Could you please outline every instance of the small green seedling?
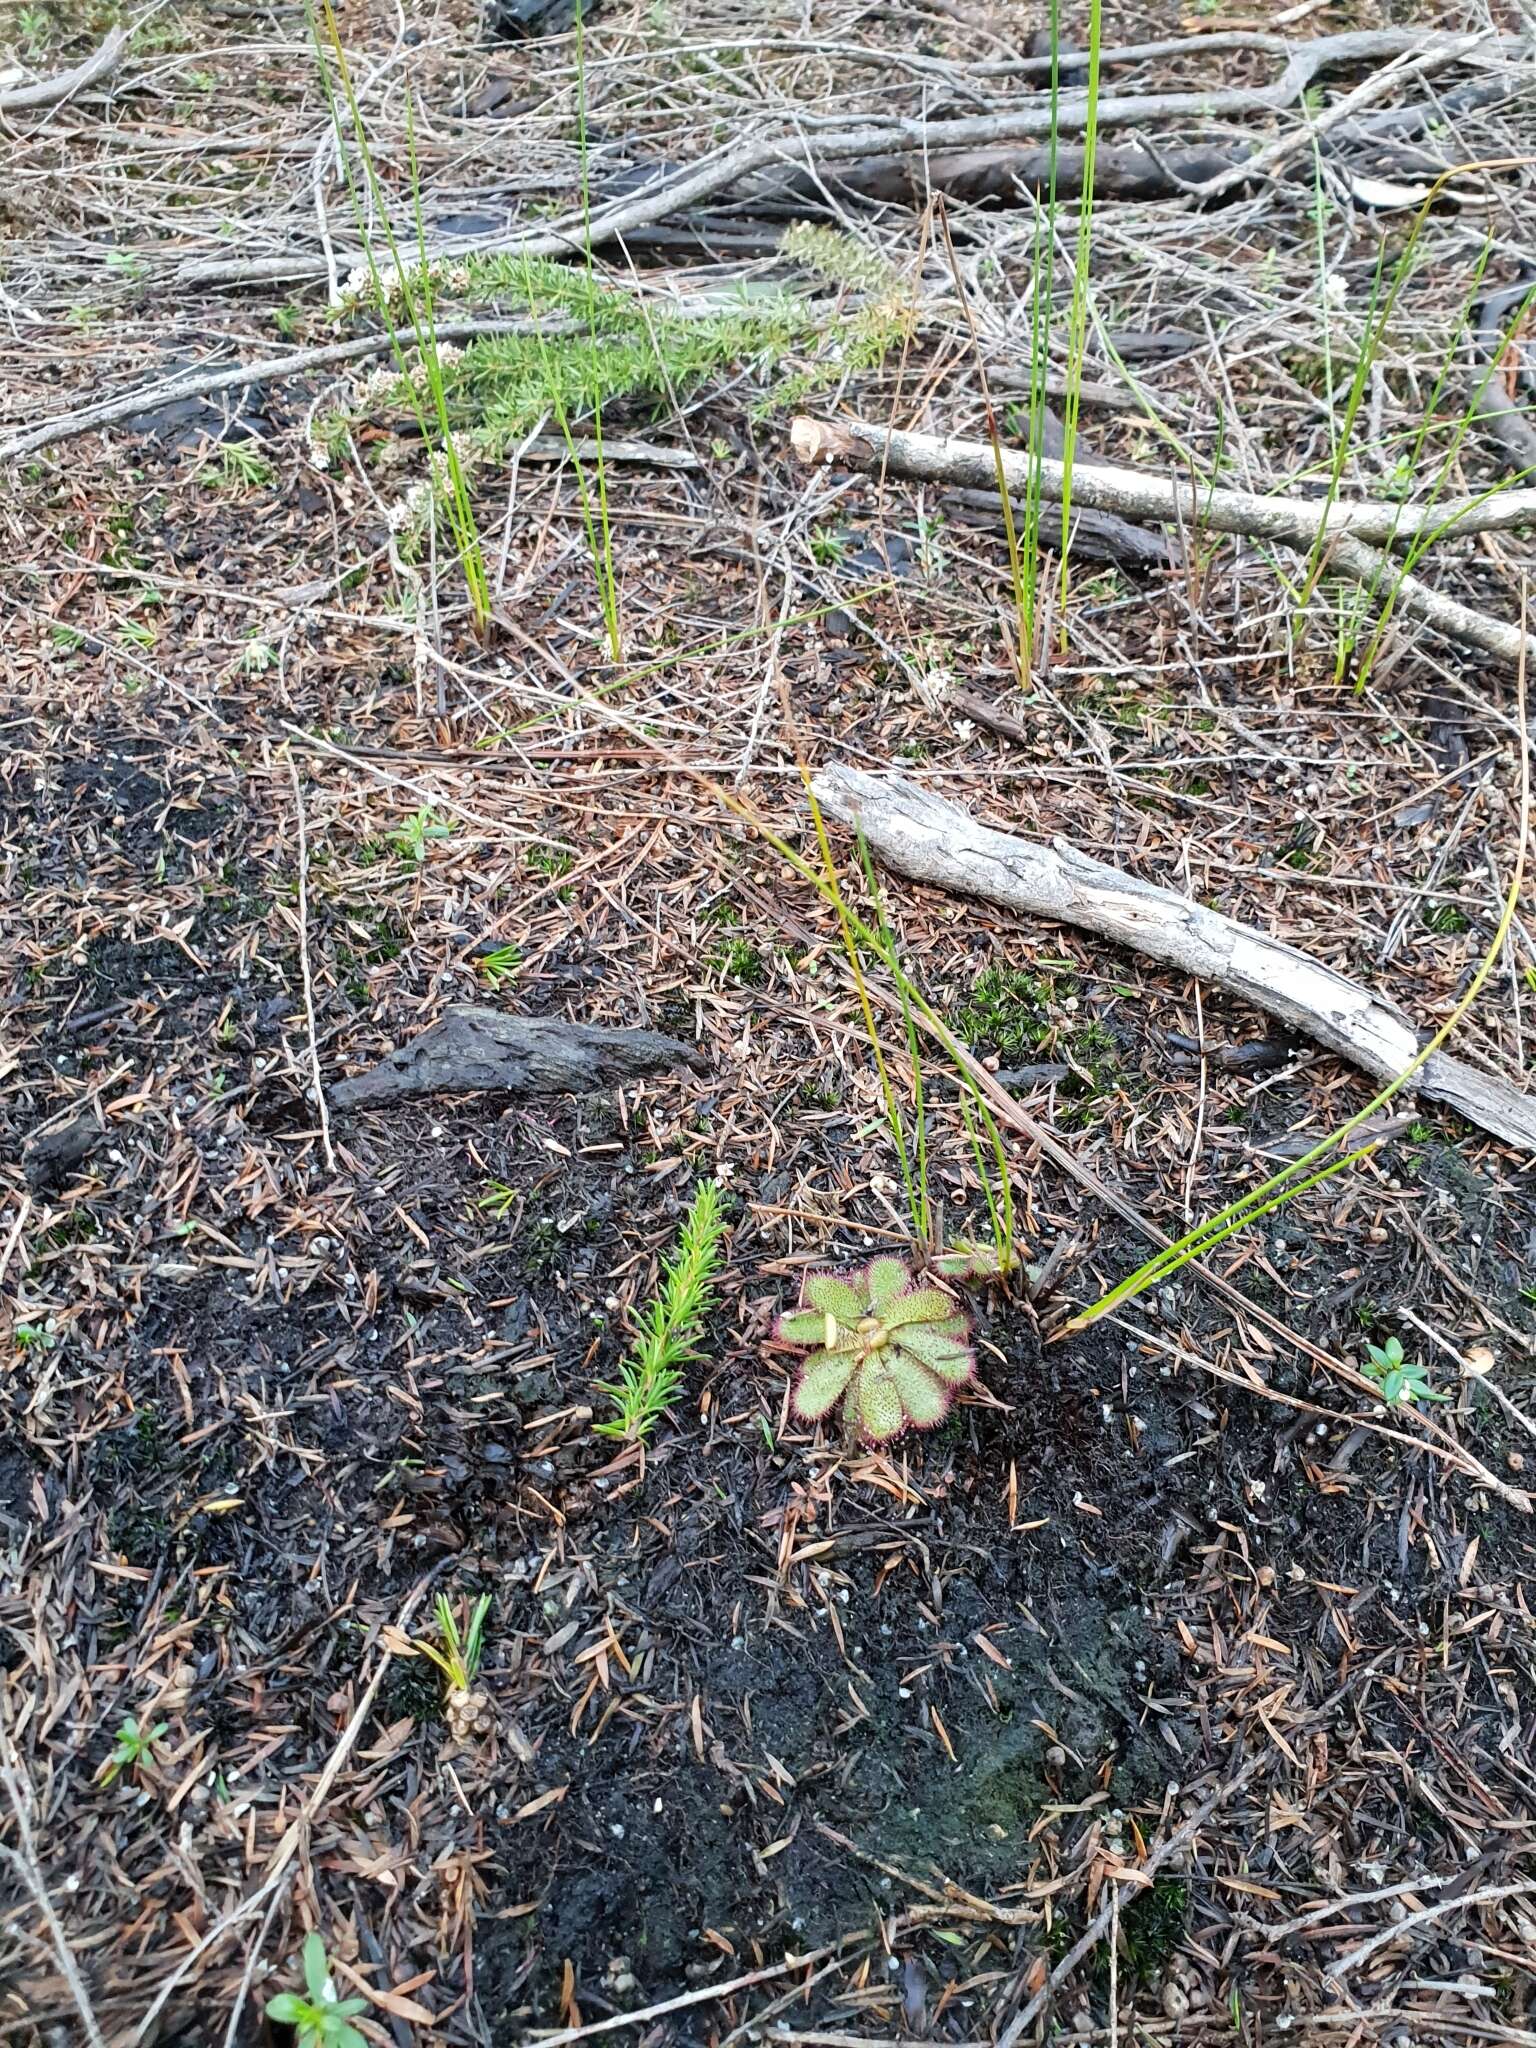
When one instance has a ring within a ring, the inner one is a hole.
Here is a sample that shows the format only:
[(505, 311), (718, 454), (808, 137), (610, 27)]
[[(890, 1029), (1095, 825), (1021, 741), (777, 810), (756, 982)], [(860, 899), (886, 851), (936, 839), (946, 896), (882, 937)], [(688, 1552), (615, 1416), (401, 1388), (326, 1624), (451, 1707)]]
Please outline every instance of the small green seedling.
[(934, 1270), (942, 1277), (960, 1284), (980, 1286), (1007, 1278), (1017, 1268), (1018, 1258), (1011, 1246), (1000, 1247), (995, 1243), (979, 1244), (968, 1238), (958, 1238), (947, 1251), (937, 1254), (933, 1261)]
[(269, 641), (258, 635), (247, 640), (241, 651), (238, 664), (241, 674), (256, 675), (265, 673), (276, 665), (278, 658), (277, 651)]
[(1429, 1385), (1425, 1369), (1419, 1362), (1406, 1359), (1400, 1339), (1391, 1335), (1383, 1345), (1367, 1344), (1368, 1359), (1363, 1368), (1364, 1373), (1378, 1386), (1383, 1400), (1387, 1405), (1411, 1405), (1419, 1401), (1447, 1401), (1451, 1396), (1434, 1390)]
[(218, 480), (222, 488), (233, 490), (261, 487), (271, 483), (274, 475), (272, 465), (253, 444), (246, 442), (229, 442), (222, 444)]
[(13, 1333), (14, 1341), (18, 1349), (24, 1352), (52, 1349), (55, 1339), (46, 1326), (22, 1322), (14, 1326)]
[(416, 1637), (415, 1648), (438, 1666), (446, 1681), (444, 1716), (451, 1734), (462, 1743), (490, 1733), (495, 1718), (489, 1697), (474, 1686), (483, 1654), (485, 1621), (492, 1602), (490, 1594), (482, 1594), (473, 1605), (463, 1630), (447, 1598), (438, 1593), (435, 1608), (440, 1644)]
[(505, 980), (514, 978), (521, 961), (521, 951), (515, 944), (505, 944), (494, 948), (479, 956), (478, 964), (488, 986), (494, 991)]
[(402, 857), (412, 859), (419, 865), (425, 861), (428, 843), (449, 838), (452, 832), (451, 824), (441, 819), (428, 807), (422, 807), (389, 836), (389, 842)]
[(162, 1721), (147, 1730), (134, 1718), (125, 1718), (119, 1726), (112, 1751), (99, 1772), (99, 1782), (104, 1786), (111, 1785), (124, 1770), (136, 1772), (147, 1763), (153, 1763), (153, 1745), (167, 1733), (168, 1723)]
[(571, 852), (563, 848), (535, 846), (529, 848), (526, 858), (529, 867), (551, 878), (558, 878), (569, 872), (575, 860)]
[(593, 1426), (597, 1434), (633, 1443), (644, 1441), (681, 1392), (683, 1369), (697, 1357), (703, 1322), (713, 1302), (712, 1282), (720, 1266), (720, 1245), (725, 1230), (720, 1189), (714, 1180), (700, 1182), (681, 1227), (677, 1250), (667, 1264), (660, 1289), (640, 1319), (639, 1334), (616, 1382), (599, 1384), (598, 1390), (610, 1399), (618, 1413)]
[(485, 1192), (477, 1199), (476, 1208), (498, 1218), (506, 1217), (517, 1201), (518, 1197), (516, 1190), (504, 1182), (492, 1179), (485, 1184)]
[(956, 1389), (975, 1377), (975, 1357), (970, 1342), (970, 1318), (943, 1289), (920, 1286), (910, 1265), (898, 1256), (884, 1255), (853, 1271), (812, 1273), (805, 1280), (802, 1308), (781, 1318), (775, 1332), (781, 1342), (810, 1350), (794, 1389), (794, 1411), (803, 1422), (819, 1421), (841, 1400), (844, 1425), (850, 1437), (880, 1444), (911, 1428), (932, 1429), (947, 1417)]
[(338, 1999), (332, 1979), (323, 1938), (313, 1930), (303, 1944), (300, 1961), (307, 1994), (281, 1993), (269, 2000), (265, 2009), (268, 2018), (295, 2028), (296, 2048), (369, 2048), (365, 2036), (348, 2022), (366, 2008), (367, 2001), (361, 1997)]

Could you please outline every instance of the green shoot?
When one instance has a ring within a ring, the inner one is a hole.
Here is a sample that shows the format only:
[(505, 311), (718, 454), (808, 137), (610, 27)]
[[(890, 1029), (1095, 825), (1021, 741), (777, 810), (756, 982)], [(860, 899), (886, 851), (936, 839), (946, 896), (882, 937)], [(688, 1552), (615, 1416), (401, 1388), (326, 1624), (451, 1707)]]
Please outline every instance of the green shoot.
[(895, 940), (886, 918), (873, 862), (862, 833), (857, 836), (857, 848), (874, 911), (879, 957), (896, 980), (913, 1084), (915, 1160), (909, 1157), (902, 1117), (882, 1061), (877, 1060), (883, 1080), (886, 1112), (900, 1161), (915, 1241), (932, 1246), (934, 1237), (933, 1212), (929, 1186), (926, 1117), (920, 1040), (910, 1004), (904, 992)]
[(237, 665), (241, 674), (256, 675), (266, 673), (278, 663), (278, 653), (271, 643), (258, 634), (247, 640), (239, 655)]
[[(1021, 543), (1006, 477), (1004, 457), (977, 330), (965, 284), (949, 230), (947, 216), (941, 209), (939, 216), (952, 274), (971, 338), (993, 460), (1015, 606), (1018, 641), (1017, 656), (1021, 683), (1025, 682), (1033, 652), (1040, 493), (1039, 470), (1042, 448), (1045, 362), (1048, 349), (1048, 332), (1042, 327), (1040, 308), (1049, 286), (1041, 283), (1040, 235), (1036, 238), (1031, 370), (1030, 459), (1023, 538)], [(1052, 186), (1054, 206), (1055, 158), (1053, 133)]]
[[(320, 0), (325, 42), (311, 0), (306, 0), (306, 11), (354, 219), (364, 250), (366, 283), (390, 338), (392, 353), (425, 443), (435, 449), (432, 464), (434, 502), (442, 494), (477, 632), (484, 633), (489, 624), (491, 599), (483, 552), (469, 494), (463, 459), (449, 419), (445, 368), (437, 344), (430, 266), (427, 259), (414, 126), (414, 96), (407, 93), (406, 110), (408, 153), (417, 240), (417, 264), (408, 268), (390, 221), (388, 200), (376, 170), (332, 0)], [(381, 223), (392, 269), (386, 282), (367, 228), (368, 216), (347, 149), (342, 114), (344, 100), (373, 212)], [(432, 401), (430, 415), (408, 371), (404, 339), (392, 312), (397, 298), (403, 307)], [(342, 90), (339, 99), (332, 75), (332, 62)]]
[(467, 1692), (471, 1688), (482, 1659), (485, 1620), (492, 1603), (490, 1594), (483, 1594), (476, 1600), (463, 1630), (446, 1596), (440, 1593), (436, 1596), (435, 1611), (440, 1643), (436, 1645), (424, 1638), (415, 1638), (415, 1647), (441, 1669), (451, 1692)]
[(478, 965), (488, 987), (493, 990), (497, 989), (502, 981), (515, 978), (522, 957), (520, 948), (513, 944), (503, 944), (479, 956)]
[(272, 464), (249, 442), (225, 442), (221, 449), (218, 478), (221, 487), (231, 490), (241, 490), (265, 486), (272, 482), (274, 474)]
[[(600, 407), (592, 416), (596, 453), (597, 521), (602, 545), (597, 547), (592, 513), (583, 487), (583, 512), (594, 562), (612, 662), (617, 666), (624, 660), (618, 614), (618, 600), (602, 435), (602, 415)], [(584, 36), (585, 6), (577, 5), (574, 25), (580, 194), (586, 274), (590, 288), (595, 282), (591, 235), (591, 199)], [(570, 447), (569, 429), (562, 418), (561, 426)], [(589, 316), (589, 340), (595, 341)]]
[(295, 2048), (369, 2048), (365, 2036), (348, 2022), (366, 2008), (368, 2001), (361, 1997), (337, 1998), (323, 1939), (317, 1931), (311, 1931), (303, 1944), (301, 1962), (306, 1994), (279, 1993), (265, 2004), (267, 2018), (295, 2029)]
[[(1466, 433), (1480, 416), (1485, 392), (1505, 361), (1510, 348), (1536, 298), (1535, 285), (1515, 311), (1498, 349), (1490, 357), (1452, 436), (1425, 503), (1432, 507), (1452, 476)], [(1375, 629), (1356, 672), (1356, 692), (1364, 689), (1392, 616), (1403, 577), (1411, 576), (1421, 559), (1455, 525), (1452, 518), (1432, 528), (1424, 524), (1412, 537), (1380, 610)], [(1437, 413), (1440, 394), (1458, 354), (1459, 332), (1448, 342), (1438, 378), (1413, 441), (1399, 465), (1409, 477), (1418, 473), (1425, 434)], [(1463, 323), (1479, 288), (1493, 244), (1485, 241), (1463, 308)], [(1520, 476), (1508, 478), (1481, 495), (1478, 503), (1523, 480)], [(1347, 649), (1340, 647), (1339, 681)], [(1367, 595), (1368, 600), (1377, 595), (1374, 583)]]
[(720, 1246), (725, 1229), (719, 1185), (711, 1179), (698, 1185), (680, 1231), (677, 1249), (666, 1265), (660, 1289), (644, 1310), (634, 1344), (616, 1382), (599, 1384), (598, 1391), (607, 1396), (618, 1412), (593, 1426), (597, 1434), (631, 1443), (644, 1442), (681, 1392), (684, 1368), (697, 1358), (703, 1321), (714, 1301), (713, 1281), (721, 1264)]
[(506, 1183), (492, 1179), (486, 1183), (484, 1192), (476, 1201), (476, 1209), (498, 1218), (504, 1218), (514, 1207), (519, 1199), (517, 1191)]
[(113, 1749), (98, 1773), (98, 1781), (103, 1787), (111, 1785), (125, 1769), (136, 1774), (144, 1765), (153, 1763), (153, 1745), (167, 1733), (169, 1723), (162, 1721), (147, 1729), (137, 1719), (125, 1718), (117, 1729)]
[(428, 807), (421, 807), (404, 824), (389, 835), (389, 842), (403, 858), (410, 859), (420, 866), (425, 860), (429, 842), (444, 840), (451, 836), (452, 825), (441, 819)]
[(874, 1060), (887, 1122), (897, 1153), (914, 1239), (921, 1244), (930, 1242), (930, 1214), (927, 1189), (915, 1180), (903, 1120), (877, 1026), (861, 960), (860, 939), (880, 958), (887, 958), (881, 935), (858, 922), (846, 902), (825, 822), (813, 793), (809, 769), (802, 758), (800, 774), (812, 811), (820, 859), (819, 892), (835, 911), (846, 956), (859, 1001), (865, 1036)]
[(1384, 1345), (1367, 1344), (1368, 1359), (1361, 1369), (1379, 1388), (1385, 1405), (1412, 1405), (1419, 1402), (1449, 1401), (1450, 1396), (1430, 1388), (1425, 1368), (1416, 1361), (1406, 1359), (1400, 1339), (1391, 1335)]

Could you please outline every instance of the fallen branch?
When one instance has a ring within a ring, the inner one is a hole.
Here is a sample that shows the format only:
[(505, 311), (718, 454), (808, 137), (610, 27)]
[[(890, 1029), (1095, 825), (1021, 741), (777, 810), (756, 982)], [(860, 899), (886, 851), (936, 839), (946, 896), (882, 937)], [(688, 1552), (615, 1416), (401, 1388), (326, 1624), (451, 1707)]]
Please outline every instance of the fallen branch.
[(0, 117), (57, 106), (115, 71), (127, 46), (128, 36), (122, 28), (113, 28), (94, 52), (73, 69), (50, 78), (0, 92)]
[[(773, 165), (823, 165), (899, 152), (917, 154), (1079, 134), (1090, 125), (1086, 95), (1066, 94), (1054, 109), (1045, 93), (996, 114), (932, 121), (917, 116), (868, 121), (854, 128), (823, 127), (808, 117), (793, 128), (744, 139), (593, 210), (588, 220), (575, 213), (560, 222), (492, 238), (446, 240), (429, 251), (436, 257), (476, 251), (559, 258), (593, 248), (692, 208)], [(1340, 65), (1377, 62), (1436, 51), (1466, 38), (1429, 35), (1414, 29), (1344, 32), (1290, 48), (1279, 80), (1266, 87), (1143, 95), (1106, 95), (1097, 104), (1098, 131), (1173, 121), (1206, 121), (1282, 111), (1295, 104), (1322, 73)], [(289, 253), (258, 259), (191, 259), (176, 271), (180, 283), (241, 284), (324, 276), (323, 259)], [(1483, 51), (1517, 59), (1531, 47), (1527, 38), (1488, 38)]]
[(1511, 1898), (1529, 1896), (1536, 1888), (1536, 1882), (1522, 1881), (1462, 1893), (1433, 1902), (1380, 1929), (1342, 1957), (1328, 1964), (1325, 1975), (1338, 1983), (1384, 1947), (1395, 1944), (1417, 1928), (1452, 1912), (1498, 1903)]
[[(1072, 506), (1116, 515), (1134, 522), (1197, 526), (1310, 550), (1320, 534), (1327, 536), (1326, 562), (1392, 601), (1395, 608), (1507, 663), (1536, 662), (1536, 637), (1434, 591), (1381, 551), (1424, 536), (1469, 535), (1536, 525), (1536, 488), (1488, 493), (1427, 505), (1384, 505), (1363, 501), (1312, 502), (1198, 485), (1118, 467), (1075, 463), (1071, 475)], [(996, 492), (998, 459), (990, 443), (957, 440), (852, 421), (833, 423), (798, 417), (791, 423), (791, 446), (802, 461)], [(1000, 462), (1010, 493), (1024, 498), (1033, 487), (1046, 502), (1060, 503), (1064, 487), (1063, 464), (1004, 449)]]
[(578, 1025), (558, 1017), (525, 1019), (478, 1004), (451, 1007), (437, 1023), (366, 1072), (331, 1088), (330, 1099), (335, 1108), (350, 1109), (426, 1094), (504, 1091), (517, 1094), (586, 1092), (685, 1063), (699, 1069), (702, 1059), (695, 1049), (653, 1032)]
[[(1529, 362), (1518, 326), (1528, 317), (1536, 283), (1529, 279), (1491, 294), (1475, 310), (1471, 324), (1474, 357), (1491, 372), (1483, 384), (1476, 423), (1498, 447), (1508, 467), (1525, 477), (1536, 473), (1536, 398), (1531, 390), (1536, 381), (1536, 357)], [(1506, 324), (1513, 317), (1518, 322), (1515, 331), (1506, 334)]]
[[(249, 364), (205, 365), (77, 409), (25, 429), (0, 443), (0, 461), (8, 461), (181, 399), (206, 396), (231, 388), (250, 388), (388, 352), (394, 344), (391, 334), (381, 331), (347, 341), (294, 350)], [(440, 323), (434, 331), (439, 342), (464, 340), (487, 335), (543, 332), (550, 334), (572, 331), (574, 322), (540, 324), (524, 320), (484, 319)]]
[[(765, 195), (812, 204), (827, 190), (880, 203), (923, 207), (936, 192), (957, 204), (1018, 204), (1027, 195), (1048, 192), (1054, 179), (1058, 201), (1081, 196), (1088, 154), (1081, 145), (1055, 150), (1047, 144), (1006, 144), (923, 152), (890, 152), (848, 162), (834, 173), (803, 166), (765, 186)], [(1164, 154), (1141, 144), (1095, 152), (1094, 200), (1144, 201), (1176, 198), (1216, 182), (1231, 171), (1240, 179), (1247, 152), (1244, 145), (1223, 149), (1171, 149)]]
[[(816, 798), (830, 815), (861, 830), (874, 854), (897, 873), (1014, 911), (1091, 930), (1250, 1002), (1383, 1082), (1402, 1074), (1419, 1050), (1419, 1036), (1398, 1008), (1297, 949), (1184, 897), (1105, 865), (1059, 838), (1047, 847), (983, 825), (963, 809), (901, 777), (877, 776), (838, 764), (825, 769), (814, 782)], [(1443, 1054), (1434, 1054), (1414, 1078), (1412, 1091), (1450, 1107), (1493, 1135), (1525, 1151), (1536, 1151), (1536, 1102), (1513, 1086)]]
[[(1074, 463), (1071, 485), (1073, 503), (1146, 523), (1197, 523), (1213, 530), (1307, 546), (1321, 533), (1387, 546), (1405, 545), (1425, 534), (1453, 530), (1466, 536), (1536, 526), (1536, 487), (1448, 499), (1433, 505), (1387, 505), (1339, 498), (1332, 503), (1260, 495), (1223, 487), (1206, 488), (1124, 467)], [(793, 451), (807, 463), (840, 464), (923, 480), (996, 489), (996, 459), (991, 443), (957, 440), (852, 421), (833, 423), (798, 417), (790, 423)], [(1025, 452), (1003, 449), (1003, 470), (1011, 491), (1027, 489), (1033, 464)], [(1049, 502), (1060, 502), (1063, 470), (1061, 462), (1047, 459), (1039, 463), (1039, 492)]]

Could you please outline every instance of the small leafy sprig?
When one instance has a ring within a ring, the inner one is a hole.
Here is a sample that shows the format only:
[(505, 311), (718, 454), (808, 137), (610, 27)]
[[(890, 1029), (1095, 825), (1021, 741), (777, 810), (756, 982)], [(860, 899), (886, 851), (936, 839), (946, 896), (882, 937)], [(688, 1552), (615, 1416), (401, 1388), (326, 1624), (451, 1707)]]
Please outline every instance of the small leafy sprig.
[(425, 862), (429, 843), (452, 837), (452, 824), (441, 818), (429, 807), (420, 808), (389, 835), (389, 842), (400, 856), (421, 865)]
[(704, 1319), (714, 1301), (713, 1281), (720, 1267), (720, 1247), (725, 1228), (720, 1187), (714, 1180), (700, 1182), (682, 1224), (676, 1251), (666, 1266), (661, 1287), (641, 1316), (637, 1339), (615, 1382), (599, 1383), (598, 1390), (612, 1400), (617, 1413), (593, 1426), (596, 1434), (632, 1443), (644, 1441), (680, 1393), (684, 1368), (696, 1359)]
[(153, 1745), (167, 1733), (169, 1723), (161, 1721), (146, 1729), (140, 1721), (125, 1717), (117, 1730), (113, 1748), (98, 1774), (100, 1783), (105, 1787), (112, 1784), (125, 1769), (136, 1773), (144, 1764), (153, 1762)]
[(332, 1979), (324, 1942), (318, 1931), (310, 1931), (301, 1950), (301, 1964), (307, 1996), (285, 1991), (268, 2000), (265, 2010), (268, 2018), (295, 2028), (296, 2048), (369, 2048), (365, 2036), (348, 2022), (365, 2009), (367, 2001), (360, 1997), (338, 1999)]
[(1417, 1402), (1447, 1401), (1451, 1396), (1431, 1389), (1424, 1366), (1416, 1361), (1406, 1359), (1400, 1339), (1391, 1335), (1383, 1345), (1367, 1344), (1368, 1359), (1362, 1370), (1378, 1387), (1386, 1405), (1412, 1405)]
[(900, 1257), (884, 1255), (853, 1271), (811, 1273), (804, 1282), (803, 1307), (780, 1318), (776, 1333), (781, 1342), (810, 1350), (795, 1385), (793, 1404), (798, 1418), (809, 1423), (825, 1417), (839, 1401), (848, 1435), (873, 1443), (885, 1442), (909, 1428), (930, 1429), (945, 1420), (958, 1387), (975, 1377), (975, 1356), (969, 1340), (970, 1318), (943, 1289), (920, 1286), (911, 1267)]

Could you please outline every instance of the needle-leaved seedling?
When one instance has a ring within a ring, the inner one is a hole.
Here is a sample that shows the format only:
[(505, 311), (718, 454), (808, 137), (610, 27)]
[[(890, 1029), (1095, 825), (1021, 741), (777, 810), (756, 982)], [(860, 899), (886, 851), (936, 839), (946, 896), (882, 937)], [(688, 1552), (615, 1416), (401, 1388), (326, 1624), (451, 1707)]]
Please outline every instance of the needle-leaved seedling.
[(819, 1421), (840, 1401), (848, 1434), (878, 1444), (909, 1428), (932, 1429), (945, 1419), (957, 1388), (974, 1378), (975, 1359), (970, 1340), (970, 1318), (943, 1289), (921, 1286), (906, 1260), (886, 1254), (853, 1271), (813, 1273), (806, 1277), (802, 1308), (780, 1318), (776, 1334), (784, 1343), (809, 1349), (794, 1391), (794, 1410), (801, 1421)]
[(720, 1248), (725, 1228), (720, 1187), (708, 1179), (698, 1184), (680, 1232), (676, 1251), (666, 1266), (661, 1286), (640, 1317), (637, 1339), (615, 1382), (599, 1383), (598, 1390), (613, 1402), (617, 1414), (594, 1424), (595, 1433), (633, 1443), (644, 1440), (681, 1391), (684, 1367), (696, 1359), (704, 1321), (714, 1299), (713, 1281), (720, 1267)]

